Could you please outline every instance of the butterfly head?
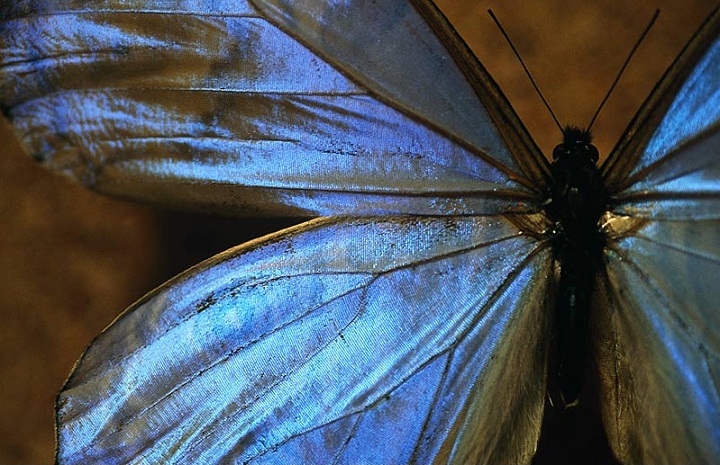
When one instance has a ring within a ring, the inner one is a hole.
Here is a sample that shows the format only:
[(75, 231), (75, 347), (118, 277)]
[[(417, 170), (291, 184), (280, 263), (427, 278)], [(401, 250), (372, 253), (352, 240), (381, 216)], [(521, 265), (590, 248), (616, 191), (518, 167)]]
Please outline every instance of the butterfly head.
[(563, 142), (555, 147), (553, 154), (553, 161), (550, 168), (553, 180), (548, 190), (544, 208), (549, 217), (563, 233), (559, 238), (560, 242), (577, 244), (587, 241), (594, 242), (598, 231), (598, 221), (606, 209), (606, 195), (603, 181), (596, 163), (599, 157), (597, 148), (593, 145), (590, 132), (573, 126), (567, 126), (563, 131)]
[(555, 147), (553, 151), (553, 161), (558, 162), (561, 160), (568, 161), (571, 157), (577, 162), (585, 162), (590, 160), (593, 164), (597, 162), (599, 157), (597, 148), (592, 143), (592, 138), (589, 130), (585, 130), (574, 126), (568, 126), (563, 129), (563, 142)]

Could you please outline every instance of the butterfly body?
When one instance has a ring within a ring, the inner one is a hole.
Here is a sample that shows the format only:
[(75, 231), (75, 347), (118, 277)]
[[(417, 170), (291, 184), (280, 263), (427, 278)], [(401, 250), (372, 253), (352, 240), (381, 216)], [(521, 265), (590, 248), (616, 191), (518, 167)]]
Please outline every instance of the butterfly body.
[(599, 222), (603, 213), (607, 208), (607, 197), (597, 165), (598, 151), (591, 143), (590, 132), (569, 127), (564, 130), (564, 141), (554, 149), (551, 170), (553, 178), (545, 206), (545, 212), (554, 225), (552, 242), (556, 261), (561, 267), (554, 313), (554, 353), (552, 370), (555, 374), (562, 402), (567, 406), (577, 401), (583, 383), (587, 348), (589, 315), (591, 304), (592, 289), (604, 242)]

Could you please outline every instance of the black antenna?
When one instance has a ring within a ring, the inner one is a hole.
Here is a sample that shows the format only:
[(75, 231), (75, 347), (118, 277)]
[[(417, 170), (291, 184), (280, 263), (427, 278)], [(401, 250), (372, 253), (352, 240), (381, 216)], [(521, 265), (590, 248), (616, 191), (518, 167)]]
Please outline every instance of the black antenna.
[(540, 90), (521, 57), (508, 35), (491, 9), (487, 9), (489, 14), (496, 24), (510, 46), (532, 84), (537, 93), (548, 110), (559, 129), (564, 133), (562, 126), (546, 100)]
[(604, 106), (619, 81), (621, 76), (629, 63), (634, 54), (651, 29), (659, 14), (659, 8), (654, 14), (650, 21), (631, 50), (616, 77), (602, 101), (598, 107), (587, 128), (589, 132), (601, 110)]

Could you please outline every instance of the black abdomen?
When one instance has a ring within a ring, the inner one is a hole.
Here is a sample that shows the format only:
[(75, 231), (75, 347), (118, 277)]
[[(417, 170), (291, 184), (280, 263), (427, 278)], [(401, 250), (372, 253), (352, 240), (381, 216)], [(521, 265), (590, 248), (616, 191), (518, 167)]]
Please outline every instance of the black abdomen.
[(554, 361), (550, 368), (554, 373), (564, 404), (569, 405), (577, 400), (583, 383), (588, 334), (588, 322), (593, 284), (601, 258), (603, 239), (598, 223), (606, 208), (606, 198), (601, 177), (595, 164), (598, 158), (597, 149), (591, 145), (588, 132), (568, 127), (564, 132), (564, 142), (556, 147), (553, 154), (554, 160), (551, 168), (554, 181), (548, 194), (549, 198), (545, 210), (554, 224), (553, 247), (555, 257), (561, 268), (554, 315)]

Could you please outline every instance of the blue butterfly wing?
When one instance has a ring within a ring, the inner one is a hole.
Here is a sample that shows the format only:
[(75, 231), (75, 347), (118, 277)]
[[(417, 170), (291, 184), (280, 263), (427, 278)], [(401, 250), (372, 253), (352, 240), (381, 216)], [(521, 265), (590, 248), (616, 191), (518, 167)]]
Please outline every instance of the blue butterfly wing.
[(535, 211), (548, 167), (490, 78), (430, 2), (384, 2), (382, 10), (367, 2), (315, 2), (297, 7), (279, 2), (95, 2), (4, 2), (0, 30), (0, 97), (4, 111), (29, 153), (101, 192), (163, 204), (242, 213), (385, 215), (389, 213), (466, 216), (322, 220), (231, 251), (196, 268), (150, 294), (111, 325), (84, 354), (58, 399), (58, 459), (59, 463), (276, 462), (530, 462), (536, 446), (544, 404), (547, 276), (552, 275), (549, 245), (530, 234), (547, 228), (540, 218), (515, 216), (512, 221), (493, 213)]
[[(530, 181), (530, 188), (535, 189), (545, 185), (549, 176), (547, 163), (492, 79), (433, 3), (427, 0), (395, 1), (382, 3), (364, 2), (318, 2), (310, 0), (250, 0), (271, 21), (313, 50), (317, 50), (347, 75), (351, 76), (384, 101), (393, 102), (406, 113), (414, 115), (439, 131), (474, 148), (477, 155), (485, 159), (489, 157), (518, 173)], [(373, 27), (361, 27), (371, 23)]]
[(625, 463), (715, 463), (720, 455), (720, 305), (717, 298), (717, 285), (720, 274), (720, 106), (720, 13), (715, 12), (681, 55), (640, 112), (606, 166), (606, 178), (617, 187), (606, 227), (610, 238), (606, 256), (607, 269), (601, 279), (595, 326), (604, 422), (614, 453)]
[[(3, 2), (0, 32), (0, 97), (4, 111), (27, 151), (53, 169), (67, 174), (104, 193), (167, 205), (234, 213), (261, 212), (286, 215), (373, 214), (468, 214), (534, 210), (547, 165), (482, 67), (456, 64), (455, 60), (471, 54), (430, 3), (398, 0), (374, 7), (368, 2), (311, 2), (307, 4), (184, 1), (88, 2), (67, 0), (55, 2)], [(441, 31), (442, 42), (432, 31)]]
[(79, 361), (58, 400), (58, 458), (60, 463), (446, 463), (529, 463), (534, 453), (544, 408), (546, 335), (549, 315), (545, 310), (552, 255), (548, 244), (521, 232), (516, 224), (503, 216), (481, 217), (390, 217), (370, 219), (319, 219), (231, 250), (195, 267), (144, 298), (99, 336)]

